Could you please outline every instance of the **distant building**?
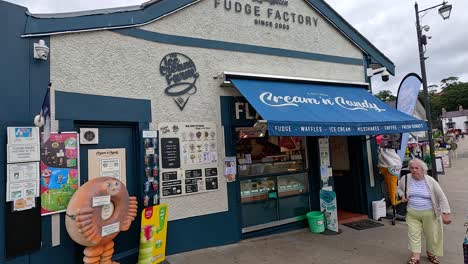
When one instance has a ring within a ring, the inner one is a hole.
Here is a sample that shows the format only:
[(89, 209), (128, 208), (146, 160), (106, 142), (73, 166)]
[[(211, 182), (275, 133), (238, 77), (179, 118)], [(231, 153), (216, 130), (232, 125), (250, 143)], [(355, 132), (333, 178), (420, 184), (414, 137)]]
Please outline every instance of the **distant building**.
[(458, 110), (457, 111), (453, 111), (447, 112), (444, 107), (442, 110), (442, 122), (444, 133), (445, 133), (450, 130), (458, 130), (458, 129), (467, 134), (468, 130), (468, 110), (464, 110), (462, 106), (460, 105)]

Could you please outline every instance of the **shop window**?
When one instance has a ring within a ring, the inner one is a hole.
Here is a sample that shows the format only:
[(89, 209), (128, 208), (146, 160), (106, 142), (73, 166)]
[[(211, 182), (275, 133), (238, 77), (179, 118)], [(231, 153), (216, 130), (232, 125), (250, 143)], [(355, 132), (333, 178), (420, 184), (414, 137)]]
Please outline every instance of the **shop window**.
[(450, 129), (454, 129), (455, 122), (450, 122), (446, 123), (447, 127)]
[(241, 177), (253, 176), (267, 174), (304, 171), (306, 167), (305, 163), (305, 137), (293, 137), (289, 136), (285, 137), (271, 136), (264, 136), (266, 137), (239, 138), (237, 144), (238, 174)]
[(253, 127), (236, 128), (236, 153), (238, 164), (238, 170), (242, 218), (242, 232), (246, 233), (283, 224), (300, 220), (310, 209), (309, 201), (308, 174), (306, 170), (306, 137), (287, 137), (269, 136), (267, 130)]

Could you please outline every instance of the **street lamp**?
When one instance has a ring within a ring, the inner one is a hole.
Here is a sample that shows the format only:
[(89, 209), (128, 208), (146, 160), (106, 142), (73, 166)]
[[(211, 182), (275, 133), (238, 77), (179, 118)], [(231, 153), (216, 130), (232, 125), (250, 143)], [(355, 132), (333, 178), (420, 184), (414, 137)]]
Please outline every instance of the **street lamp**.
[(428, 90), (427, 83), (426, 69), (425, 64), (425, 60), (427, 59), (424, 55), (425, 51), (423, 45), (426, 45), (427, 43), (428, 36), (422, 34), (423, 29), (427, 31), (430, 30), (428, 26), (421, 27), (419, 14), (430, 10), (440, 6), (439, 13), (442, 17), (445, 20), (449, 18), (452, 9), (452, 5), (448, 4), (445, 0), (443, 3), (438, 5), (434, 6), (421, 10), (418, 9), (418, 4), (419, 3), (415, 2), (415, 8), (416, 22), (417, 36), (419, 52), (420, 65), (421, 69), (421, 75), (423, 83), (423, 87), (424, 99), (426, 111), (426, 117), (428, 121), (428, 136), (432, 166), (431, 172), (434, 179), (438, 180), (437, 172), (436, 167), (434, 147), (434, 143), (432, 139), (432, 118), (431, 109)]

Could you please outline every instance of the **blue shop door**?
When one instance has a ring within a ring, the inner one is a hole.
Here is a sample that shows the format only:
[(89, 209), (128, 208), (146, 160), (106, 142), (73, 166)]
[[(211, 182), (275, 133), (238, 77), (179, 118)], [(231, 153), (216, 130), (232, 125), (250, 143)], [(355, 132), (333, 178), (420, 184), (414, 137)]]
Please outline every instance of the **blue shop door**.
[[(79, 128), (86, 127), (99, 128), (99, 144), (95, 145), (80, 145), (80, 177), (81, 185), (88, 181), (88, 150), (93, 149), (118, 148), (126, 148), (126, 181), (129, 194), (133, 196), (139, 196), (139, 189), (141, 185), (138, 169), (138, 154), (139, 152), (137, 124), (129, 123), (107, 123), (103, 122), (95, 123), (75, 123), (75, 131), (79, 131)], [(61, 216), (61, 238), (60, 245), (56, 247), (51, 247), (47, 246), (29, 256), (19, 259), (7, 264), (45, 264), (61, 264), (65, 263), (70, 264), (80, 264), (84, 262), (82, 260), (84, 247), (80, 246), (71, 240), (66, 231), (64, 223), (64, 216), (62, 212)], [(123, 264), (133, 264), (137, 263), (137, 253), (138, 255), (140, 217), (138, 216), (132, 224), (130, 230), (120, 233), (114, 241), (115, 245), (114, 260)], [(50, 227), (42, 229), (49, 234), (43, 234), (43, 236), (50, 236)]]
[[(139, 196), (139, 190), (141, 183), (138, 171), (138, 133), (137, 126), (132, 124), (114, 124), (104, 125), (100, 124), (78, 123), (76, 127), (77, 132), (81, 128), (94, 127), (99, 129), (99, 144), (95, 145), (80, 145), (80, 169), (81, 185), (88, 181), (88, 150), (95, 149), (125, 148), (126, 168), (126, 177), (127, 189), (130, 196)], [(140, 218), (138, 217), (132, 224), (131, 228), (126, 232), (121, 232), (114, 241), (115, 245), (114, 260), (124, 264), (129, 263), (133, 264), (137, 262), (138, 249), (140, 234), (139, 230)]]
[[(138, 171), (138, 134), (137, 125), (129, 124), (114, 124), (104, 125), (101, 123), (97, 124), (83, 123), (79, 123), (75, 125), (78, 132), (80, 128), (93, 127), (99, 129), (99, 144), (95, 145), (80, 145), (80, 171), (81, 185), (88, 181), (88, 150), (95, 149), (125, 148), (126, 152), (126, 186), (130, 196), (139, 196), (139, 189), (142, 183), (139, 176), (141, 175)], [(130, 230), (120, 233), (114, 241), (115, 245), (114, 260), (123, 264), (133, 264), (137, 262), (137, 257), (140, 232), (139, 233), (140, 218), (138, 217), (132, 224)], [(81, 257), (77, 260), (82, 261), (82, 247), (78, 247), (79, 252), (76, 253)]]

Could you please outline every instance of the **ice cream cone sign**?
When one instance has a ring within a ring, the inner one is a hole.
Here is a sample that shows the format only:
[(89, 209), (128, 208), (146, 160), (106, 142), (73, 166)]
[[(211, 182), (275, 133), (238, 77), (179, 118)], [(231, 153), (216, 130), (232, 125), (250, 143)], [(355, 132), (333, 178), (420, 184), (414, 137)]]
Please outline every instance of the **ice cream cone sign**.
[(398, 154), (395, 150), (391, 149), (381, 148), (378, 164), (380, 172), (384, 177), (384, 181), (387, 187), (389, 199), (390, 199), (392, 206), (396, 206), (399, 202), (397, 198), (397, 189), (398, 181), (401, 169), (401, 162), (400, 158)]

